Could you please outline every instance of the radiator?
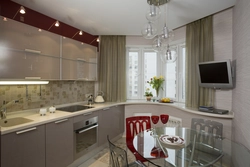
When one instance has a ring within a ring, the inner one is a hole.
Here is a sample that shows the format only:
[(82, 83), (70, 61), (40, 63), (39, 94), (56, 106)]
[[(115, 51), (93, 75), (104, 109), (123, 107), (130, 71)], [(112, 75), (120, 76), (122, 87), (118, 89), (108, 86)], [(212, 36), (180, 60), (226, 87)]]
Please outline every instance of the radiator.
[(169, 116), (169, 119), (167, 123), (167, 127), (181, 127), (182, 125), (182, 119), (180, 118), (175, 117), (171, 116)]

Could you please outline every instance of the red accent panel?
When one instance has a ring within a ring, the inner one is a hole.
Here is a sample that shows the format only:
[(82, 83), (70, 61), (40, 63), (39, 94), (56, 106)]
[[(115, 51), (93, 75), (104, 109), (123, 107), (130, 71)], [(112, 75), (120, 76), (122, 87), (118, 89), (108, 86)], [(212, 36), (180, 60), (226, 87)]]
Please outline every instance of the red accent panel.
[(133, 142), (134, 136), (143, 131), (147, 129), (150, 129), (151, 127), (150, 117), (148, 116), (133, 116), (135, 117), (130, 117), (126, 118), (126, 142), (127, 146), (131, 152), (135, 155), (136, 159), (141, 161), (142, 162), (148, 161), (146, 159), (139, 154), (136, 150), (133, 145)]
[[(37, 12), (24, 6), (26, 11), (26, 13), (21, 15), (18, 11), (22, 5), (16, 3), (10, 0), (1, 0), (0, 3), (0, 15), (32, 26), (54, 33), (70, 38), (71, 38), (80, 30), (78, 29), (59, 21), (60, 22), (60, 26), (55, 28), (54, 24), (51, 28), (51, 25), (55, 23), (56, 20), (52, 18)], [(81, 36), (77, 34), (74, 38), (74, 39), (84, 43), (86, 43), (96, 47), (98, 47), (98, 42), (96, 42), (97, 36), (92, 35), (86, 32), (83, 32), (83, 36), (82, 34)]]

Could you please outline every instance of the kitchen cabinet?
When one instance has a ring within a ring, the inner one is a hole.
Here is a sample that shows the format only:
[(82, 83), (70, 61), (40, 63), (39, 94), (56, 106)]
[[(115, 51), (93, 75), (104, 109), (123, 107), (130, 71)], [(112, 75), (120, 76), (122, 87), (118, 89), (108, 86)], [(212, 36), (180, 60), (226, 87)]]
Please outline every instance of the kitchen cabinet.
[(47, 31), (43, 30), (38, 31), (38, 28), (21, 23), (14, 20), (8, 19), (8, 21), (0, 21), (0, 28), (0, 78), (3, 79), (24, 79), (28, 77), (38, 78), (46, 80), (74, 80), (97, 81), (97, 48), (91, 45), (85, 44), (69, 38), (65, 38)]
[(42, 79), (60, 79), (60, 36), (57, 35), (44, 30), (40, 31), (36, 28), (10, 19), (6, 22), (2, 21), (0, 23), (0, 59), (1, 65), (0, 78), (5, 79), (25, 79), (25, 77), (38, 77)]
[(46, 124), (46, 167), (62, 167), (67, 166), (73, 162), (73, 118), (67, 118), (65, 119), (60, 120), (50, 123)]
[(105, 108), (104, 109), (99, 111), (99, 145), (101, 145), (107, 142), (107, 136), (108, 134), (110, 139), (111, 139), (115, 137), (124, 132), (124, 105), (118, 105), (120, 106), (116, 106)]
[(45, 167), (45, 125), (40, 125), (42, 126), (38, 126), (18, 131), (4, 135), (1, 136), (1, 167)]
[(91, 61), (93, 62), (88, 62), (84, 60), (79, 60), (78, 58), (77, 65), (77, 79), (79, 80), (92, 81), (96, 81), (97, 79), (97, 62), (96, 58), (93, 58)]
[(94, 81), (92, 80), (97, 80), (97, 48), (87, 44), (83, 44), (78, 41), (71, 39), (67, 38), (63, 38), (62, 43), (62, 79), (67, 79), (84, 80), (88, 81), (89, 80)]

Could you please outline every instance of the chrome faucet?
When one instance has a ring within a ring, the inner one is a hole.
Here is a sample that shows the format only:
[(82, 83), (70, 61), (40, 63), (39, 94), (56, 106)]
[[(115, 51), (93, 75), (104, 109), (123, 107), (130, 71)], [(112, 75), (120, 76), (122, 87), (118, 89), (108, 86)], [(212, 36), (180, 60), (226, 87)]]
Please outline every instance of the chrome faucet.
[(4, 107), (5, 105), (5, 101), (3, 101), (3, 106), (1, 108), (1, 112), (0, 113), (1, 119), (5, 119), (6, 117), (6, 107)]
[(89, 95), (88, 98), (88, 105), (92, 105), (93, 103), (93, 95)]
[(0, 107), (0, 115), (1, 119), (6, 119), (7, 115), (7, 107), (14, 103), (18, 103), (20, 101), (18, 100), (13, 100), (11, 101), (6, 104), (5, 100), (4, 102), (3, 100), (3, 105), (4, 106)]

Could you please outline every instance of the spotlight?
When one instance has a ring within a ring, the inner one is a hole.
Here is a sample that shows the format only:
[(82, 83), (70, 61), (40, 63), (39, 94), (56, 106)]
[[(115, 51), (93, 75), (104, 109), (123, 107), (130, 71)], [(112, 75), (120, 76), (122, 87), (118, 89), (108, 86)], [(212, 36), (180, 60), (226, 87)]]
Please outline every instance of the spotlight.
[(25, 9), (22, 5), (20, 8), (20, 12), (21, 14), (25, 14)]
[(60, 25), (59, 21), (56, 21), (55, 24), (56, 27), (59, 27)]

